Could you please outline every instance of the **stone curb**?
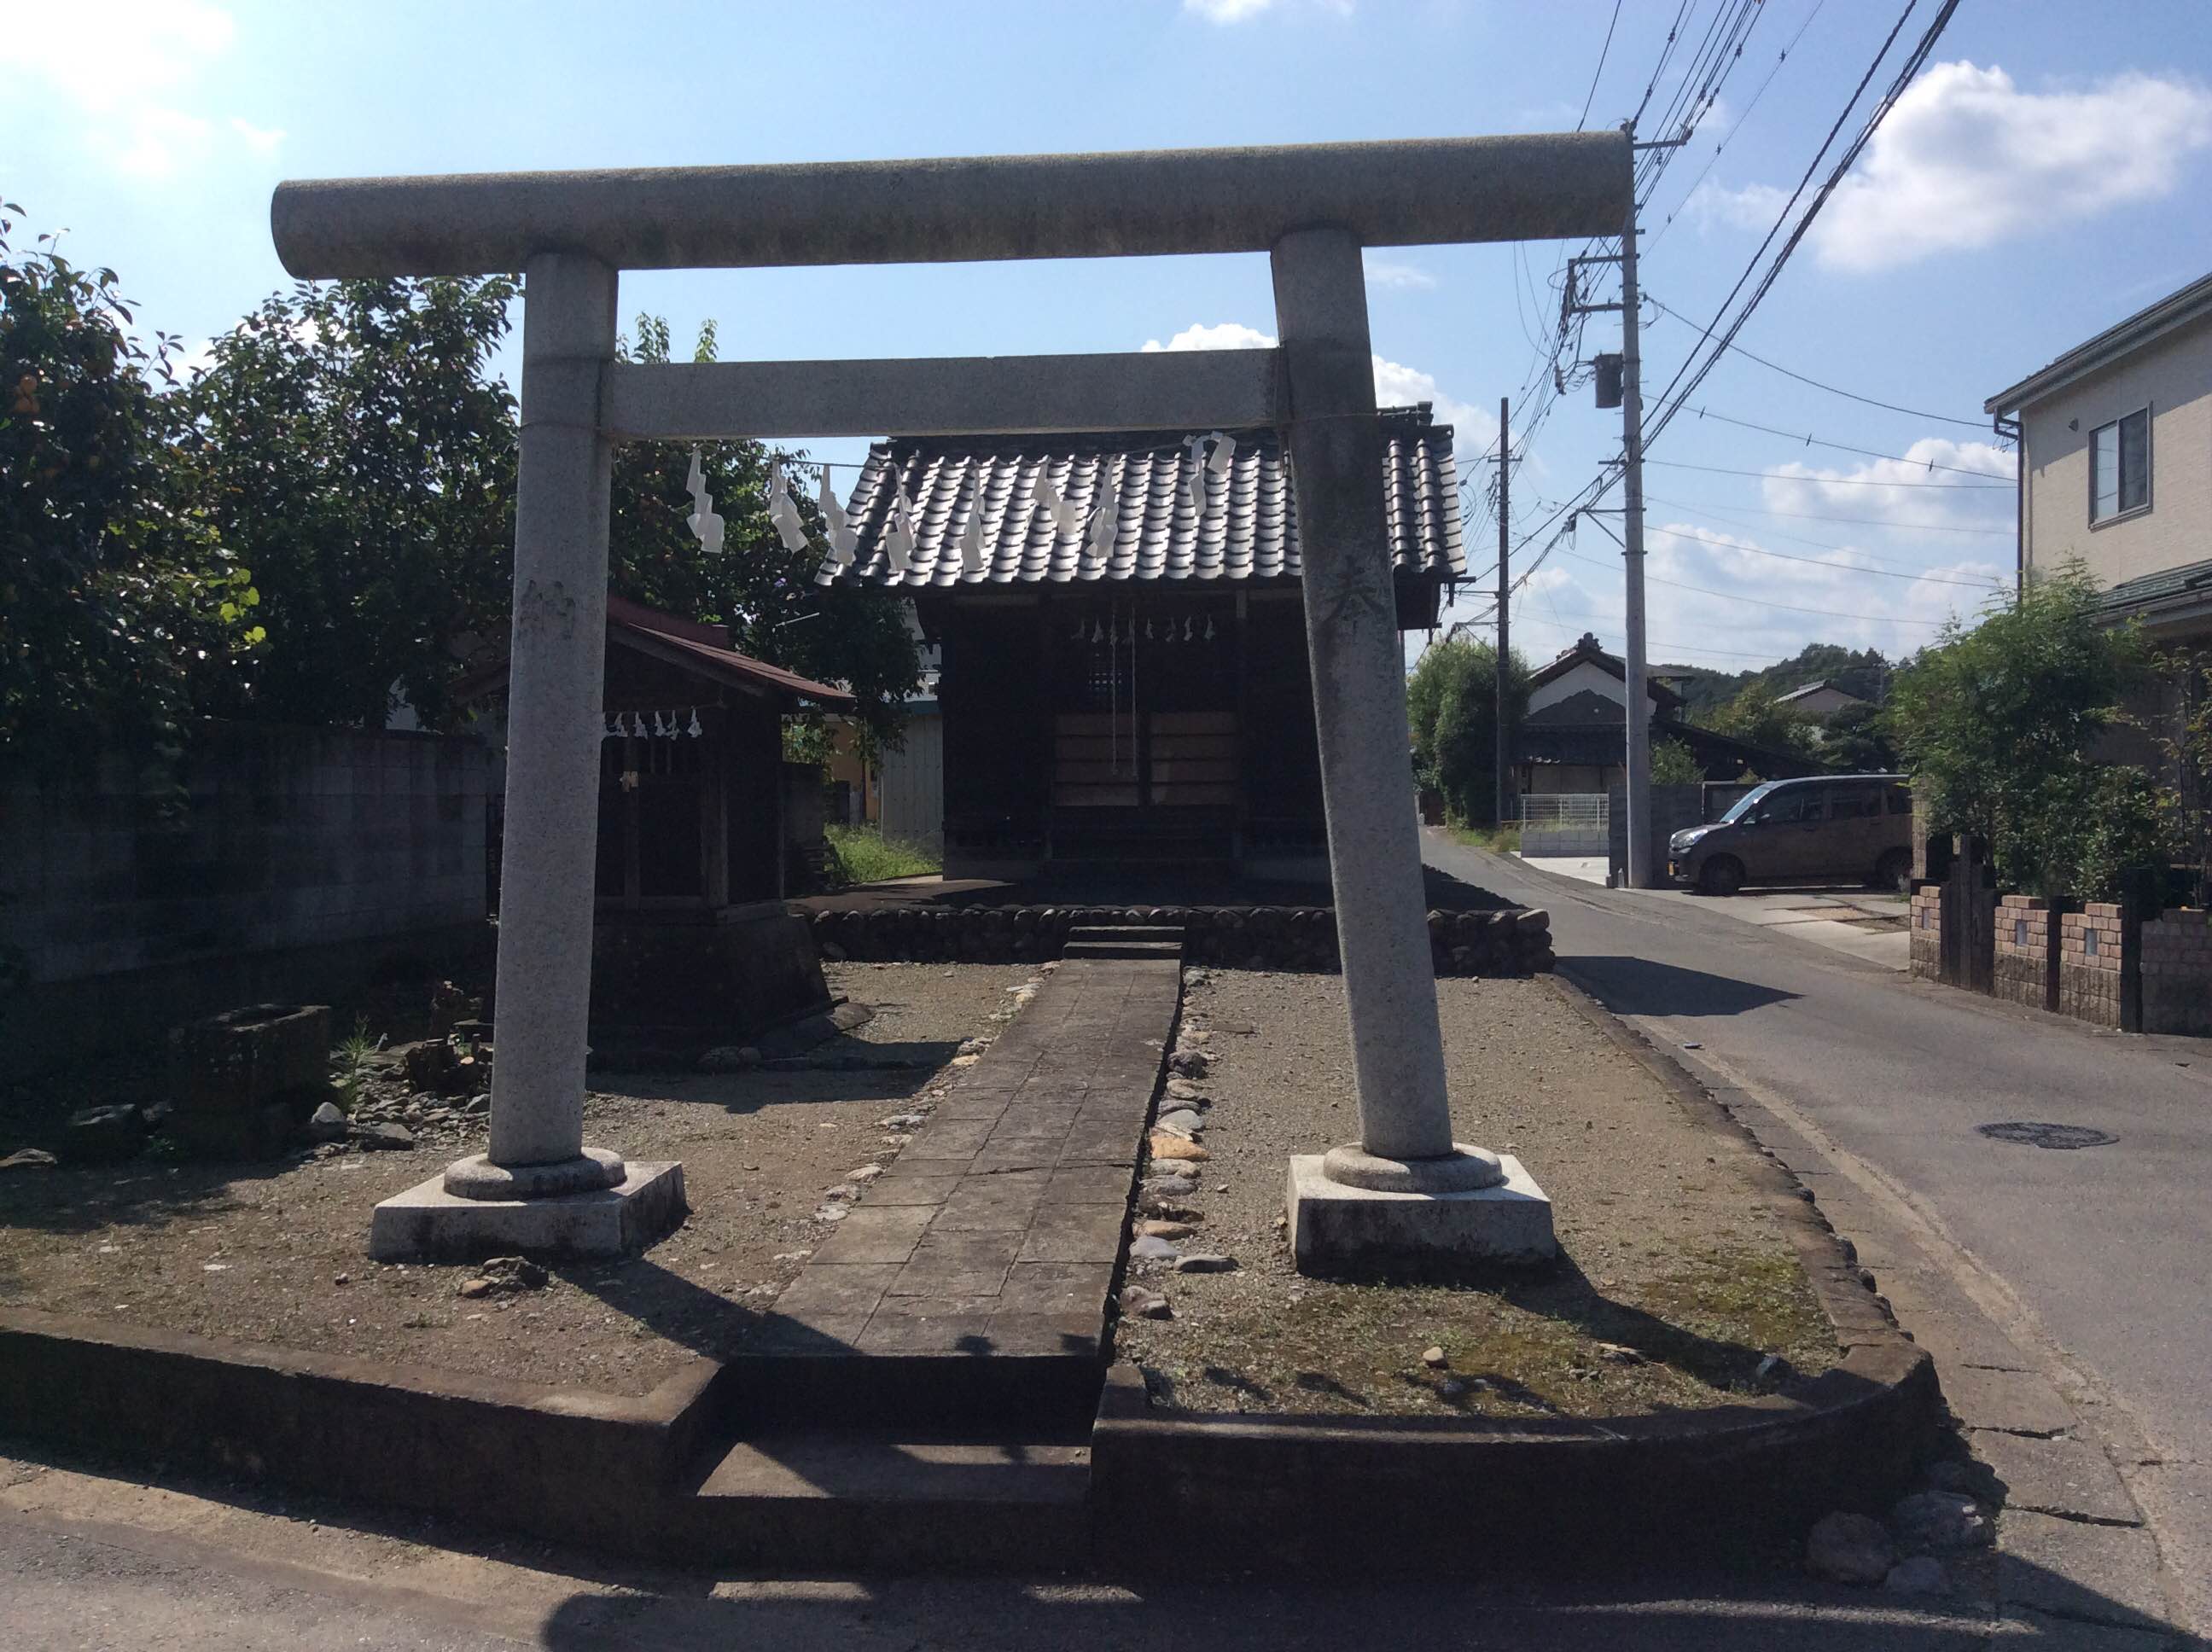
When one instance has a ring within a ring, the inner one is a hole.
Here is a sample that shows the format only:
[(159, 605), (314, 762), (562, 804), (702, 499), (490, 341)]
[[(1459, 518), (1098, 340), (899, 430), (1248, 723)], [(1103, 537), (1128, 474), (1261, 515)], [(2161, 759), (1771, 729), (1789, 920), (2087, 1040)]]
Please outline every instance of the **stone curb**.
[[(1759, 1396), (1705, 1412), (1589, 1421), (1226, 1415), (1154, 1407), (1133, 1367), (1110, 1369), (1092, 1439), (1093, 1552), (1109, 1571), (1467, 1570), (1474, 1556), (1502, 1569), (1617, 1569), (1659, 1562), (1737, 1558), (1796, 1542), (1812, 1521), (1838, 1508), (1879, 1511), (1910, 1487), (1923, 1444), (1942, 1410), (1932, 1358), (1902, 1333), (1796, 1178), (1762, 1152), (1752, 1175), (1796, 1249), (1843, 1350), (1839, 1364), (1790, 1397)], [(1564, 981), (1557, 990), (1610, 1042), (1648, 1069), (1697, 1123), (1758, 1145), (1691, 1075)]]
[(470, 1519), (550, 1539), (638, 1552), (648, 1546), (679, 1473), (702, 1448), (723, 1368), (698, 1359), (642, 1396), (620, 1396), (428, 1370), (353, 1356), (313, 1353), (22, 1309), (0, 1310), (0, 1417), (9, 1435), (88, 1450), (104, 1458), (232, 1474), (333, 1497)]
[[(1334, 910), (1328, 906), (908, 906), (817, 911), (807, 914), (814, 938), (826, 956), (870, 961), (1015, 963), (1055, 958), (1074, 927), (1141, 926), (1179, 926), (1183, 932), (1186, 963), (1251, 969), (1334, 970), (1339, 964)], [(1427, 915), (1432, 966), (1440, 976), (1502, 976), (1540, 973), (1553, 967), (1548, 914), (1544, 908), (1508, 908), (1468, 912), (1430, 911)]]

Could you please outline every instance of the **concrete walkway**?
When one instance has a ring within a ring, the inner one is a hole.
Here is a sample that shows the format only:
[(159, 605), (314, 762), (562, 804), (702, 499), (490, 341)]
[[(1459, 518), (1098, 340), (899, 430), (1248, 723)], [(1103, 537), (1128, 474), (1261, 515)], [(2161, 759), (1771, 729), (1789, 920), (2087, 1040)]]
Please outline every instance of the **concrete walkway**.
[(1145, 1133), (1180, 1004), (1181, 966), (1175, 960), (1064, 961), (981, 1059), (960, 1072), (945, 1099), (807, 1263), (739, 1351), (744, 1355), (1042, 1357), (1097, 1362)]

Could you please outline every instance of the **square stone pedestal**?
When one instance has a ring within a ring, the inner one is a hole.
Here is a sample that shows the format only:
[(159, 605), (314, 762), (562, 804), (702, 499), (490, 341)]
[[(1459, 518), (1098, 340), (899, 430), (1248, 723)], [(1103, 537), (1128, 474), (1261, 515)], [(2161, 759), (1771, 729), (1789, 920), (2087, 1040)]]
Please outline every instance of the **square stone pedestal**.
[(1551, 1202), (1516, 1157), (1500, 1155), (1505, 1181), (1490, 1188), (1437, 1195), (1371, 1190), (1340, 1184), (1325, 1178), (1322, 1155), (1292, 1157), (1290, 1162), (1287, 1211), (1296, 1264), (1301, 1272), (1329, 1272), (1393, 1264), (1540, 1261), (1557, 1254)]
[(680, 1163), (630, 1163), (621, 1185), (604, 1190), (526, 1200), (482, 1200), (458, 1197), (445, 1191), (443, 1173), (379, 1204), (374, 1212), (369, 1250), (374, 1260), (460, 1262), (500, 1254), (524, 1254), (537, 1260), (601, 1258), (635, 1254), (672, 1230), (688, 1211)]

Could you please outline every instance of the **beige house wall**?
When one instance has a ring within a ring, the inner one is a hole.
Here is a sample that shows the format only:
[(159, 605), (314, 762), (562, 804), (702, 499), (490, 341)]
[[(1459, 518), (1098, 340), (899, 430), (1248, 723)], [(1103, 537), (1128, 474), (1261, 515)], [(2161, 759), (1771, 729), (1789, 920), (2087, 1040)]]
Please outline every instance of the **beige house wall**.
[[(2024, 560), (2030, 575), (2055, 572), (2077, 556), (2100, 588), (2212, 557), (2212, 316), (2160, 337), (2132, 357), (2107, 367), (2022, 410), (2025, 476)], [(2146, 406), (2151, 410), (2150, 503), (2148, 510), (2090, 526), (2089, 444), (2094, 429)]]

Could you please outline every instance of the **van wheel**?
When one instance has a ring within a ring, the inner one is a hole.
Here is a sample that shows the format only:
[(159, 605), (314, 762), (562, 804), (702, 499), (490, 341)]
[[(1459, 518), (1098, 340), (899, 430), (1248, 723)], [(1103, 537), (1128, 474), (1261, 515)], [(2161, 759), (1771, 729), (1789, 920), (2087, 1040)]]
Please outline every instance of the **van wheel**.
[(1874, 881), (1878, 890), (1909, 895), (1912, 860), (1911, 851), (1899, 848), (1886, 852), (1878, 861)]
[(1744, 869), (1741, 862), (1729, 856), (1717, 856), (1705, 863), (1699, 879), (1699, 888), (1703, 893), (1711, 896), (1732, 896), (1739, 890), (1744, 880)]

